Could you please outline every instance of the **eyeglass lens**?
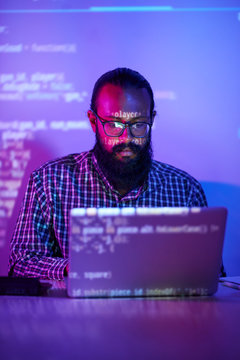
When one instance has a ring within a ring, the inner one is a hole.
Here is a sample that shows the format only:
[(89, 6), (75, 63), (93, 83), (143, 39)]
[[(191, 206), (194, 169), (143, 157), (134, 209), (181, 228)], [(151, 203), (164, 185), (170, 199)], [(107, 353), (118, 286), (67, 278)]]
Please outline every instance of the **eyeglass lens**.
[[(116, 136), (120, 136), (123, 132), (125, 128), (125, 124), (118, 122), (107, 122), (103, 125), (105, 126), (105, 133), (106, 131), (107, 135)], [(138, 123), (129, 124), (130, 130), (132, 135), (136, 137), (141, 137), (146, 135), (149, 130), (149, 124), (141, 122), (136, 122)]]

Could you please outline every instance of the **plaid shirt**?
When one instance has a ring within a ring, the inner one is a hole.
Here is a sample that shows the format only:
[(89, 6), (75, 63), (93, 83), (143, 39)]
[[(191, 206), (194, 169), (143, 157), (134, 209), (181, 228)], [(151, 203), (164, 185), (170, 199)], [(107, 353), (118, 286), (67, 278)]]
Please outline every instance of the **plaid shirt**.
[(9, 264), (9, 274), (15, 276), (38, 277), (45, 279), (52, 279), (61, 280), (64, 276), (64, 270), (68, 263), (69, 212), (72, 208), (83, 207), (154, 207), (207, 206), (206, 198), (200, 184), (185, 172), (168, 165), (153, 160), (148, 179), (142, 187), (133, 190), (123, 197), (111, 186), (99, 167), (93, 152), (89, 151), (79, 154), (70, 155), (47, 163), (32, 173), (30, 178), (22, 207), (11, 243), (11, 250)]

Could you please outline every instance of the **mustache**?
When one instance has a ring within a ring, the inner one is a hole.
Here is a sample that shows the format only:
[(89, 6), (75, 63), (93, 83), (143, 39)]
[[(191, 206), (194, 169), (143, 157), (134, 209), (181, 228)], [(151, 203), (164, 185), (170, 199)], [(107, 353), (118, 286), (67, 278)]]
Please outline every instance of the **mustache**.
[(115, 154), (118, 152), (120, 152), (126, 149), (129, 149), (135, 153), (138, 153), (141, 149), (141, 147), (140, 146), (135, 144), (136, 143), (132, 143), (126, 144), (123, 143), (115, 145), (112, 149), (112, 153)]

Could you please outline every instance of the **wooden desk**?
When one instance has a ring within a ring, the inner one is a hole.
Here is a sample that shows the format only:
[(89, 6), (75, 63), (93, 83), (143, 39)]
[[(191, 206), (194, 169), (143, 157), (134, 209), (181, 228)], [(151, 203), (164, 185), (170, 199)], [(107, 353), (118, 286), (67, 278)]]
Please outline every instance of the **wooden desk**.
[(217, 293), (214, 297), (180, 299), (175, 298), (133, 299), (73, 299), (61, 297), (34, 297), (0, 296), (0, 360), (42, 359), (46, 360), (75, 359), (87, 360), (92, 359), (160, 359), (223, 360), (240, 360), (240, 291), (228, 288), (220, 285)]

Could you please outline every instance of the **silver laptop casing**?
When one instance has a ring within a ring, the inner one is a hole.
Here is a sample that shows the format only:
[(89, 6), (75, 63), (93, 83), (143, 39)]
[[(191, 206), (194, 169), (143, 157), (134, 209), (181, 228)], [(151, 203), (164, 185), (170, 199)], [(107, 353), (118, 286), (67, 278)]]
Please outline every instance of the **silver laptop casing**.
[(226, 208), (85, 208), (71, 210), (69, 247), (70, 255), (70, 268), (68, 282), (68, 296), (73, 297), (109, 297), (172, 296), (212, 295), (217, 291), (219, 274), (222, 261), (222, 253), (227, 213)]

